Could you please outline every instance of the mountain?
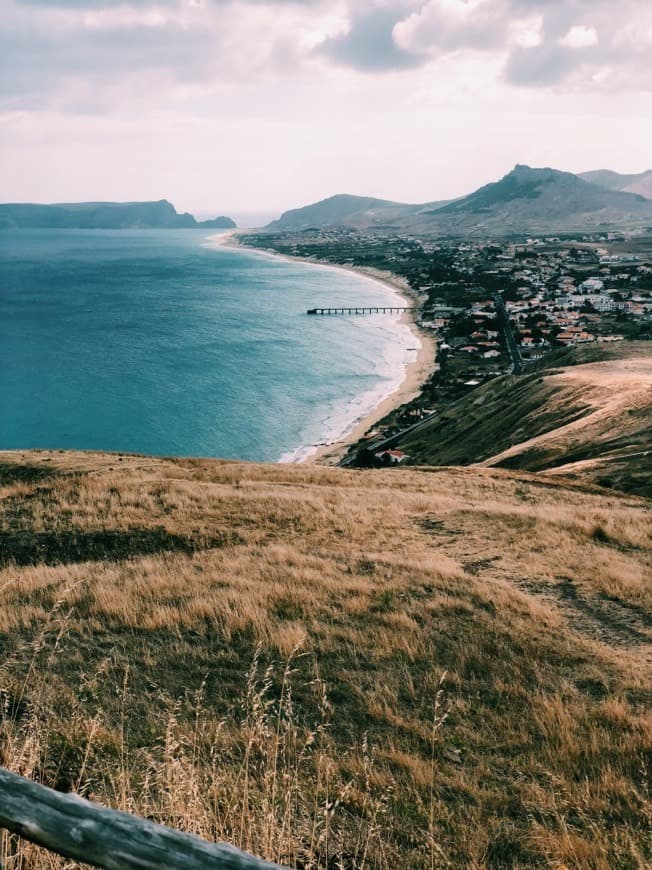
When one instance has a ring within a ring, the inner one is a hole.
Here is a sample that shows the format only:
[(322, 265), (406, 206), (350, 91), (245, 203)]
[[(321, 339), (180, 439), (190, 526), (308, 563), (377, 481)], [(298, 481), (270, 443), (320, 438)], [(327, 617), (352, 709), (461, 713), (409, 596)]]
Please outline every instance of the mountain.
[(287, 213), (266, 228), (271, 231), (295, 231), (310, 228), (344, 227), (367, 230), (417, 233), (445, 236), (495, 237), (503, 235), (514, 235), (629, 228), (652, 226), (652, 202), (639, 195), (610, 190), (579, 178), (575, 175), (548, 168), (533, 168), (518, 164), (513, 170), (498, 181), (485, 185), (467, 196), (450, 201), (419, 204), (402, 204), (369, 198), (340, 195)]
[(380, 199), (344, 194), (338, 194), (318, 202), (284, 212), (279, 219), (270, 223), (267, 228), (277, 230), (299, 230), (312, 227), (321, 228), (332, 226), (366, 226), (372, 223), (381, 215), (385, 215), (388, 211), (401, 213), (411, 206)]
[(597, 170), (578, 174), (578, 177), (591, 183), (613, 190), (639, 194), (652, 200), (652, 169), (636, 174), (622, 174), (609, 170)]
[(336, 227), (389, 229), (395, 225), (400, 225), (412, 215), (416, 215), (424, 208), (435, 208), (446, 203), (432, 203), (425, 205), (400, 203), (369, 197), (364, 197), (345, 194), (338, 194), (327, 199), (283, 213), (279, 219), (270, 223), (266, 229), (285, 231), (298, 231), (311, 228), (322, 229)]
[(193, 216), (188, 213), (179, 214), (171, 203), (164, 199), (156, 202), (130, 202), (124, 203), (104, 202), (70, 203), (46, 205), (40, 204), (0, 204), (0, 229), (16, 228), (107, 229), (158, 228), (235, 227), (235, 223), (227, 218), (216, 218), (215, 221), (228, 222), (218, 224), (213, 221), (197, 222)]
[(547, 168), (533, 168), (518, 164), (513, 170), (497, 182), (486, 185), (469, 195), (439, 209), (432, 215), (434, 224), (441, 230), (487, 232), (497, 234), (585, 229), (614, 225), (652, 223), (652, 203), (638, 195), (609, 190), (581, 179), (570, 173)]

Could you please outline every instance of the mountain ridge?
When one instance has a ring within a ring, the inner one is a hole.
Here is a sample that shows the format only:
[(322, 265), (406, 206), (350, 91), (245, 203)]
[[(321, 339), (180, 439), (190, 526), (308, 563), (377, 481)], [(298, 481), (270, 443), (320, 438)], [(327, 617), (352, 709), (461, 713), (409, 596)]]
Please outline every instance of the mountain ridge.
[(440, 236), (498, 236), (525, 233), (594, 230), (599, 227), (639, 227), (652, 225), (652, 202), (636, 193), (612, 190), (585, 180), (576, 175), (551, 168), (534, 168), (518, 163), (513, 169), (499, 180), (485, 185), (465, 196), (452, 200), (418, 204), (396, 203), (378, 199), (341, 194), (285, 213), (265, 228), (270, 231), (285, 231), (334, 228), (424, 233)]
[(603, 169), (580, 173), (577, 175), (584, 180), (616, 191), (636, 193), (648, 199), (652, 199), (652, 169), (646, 170), (640, 173), (625, 174)]

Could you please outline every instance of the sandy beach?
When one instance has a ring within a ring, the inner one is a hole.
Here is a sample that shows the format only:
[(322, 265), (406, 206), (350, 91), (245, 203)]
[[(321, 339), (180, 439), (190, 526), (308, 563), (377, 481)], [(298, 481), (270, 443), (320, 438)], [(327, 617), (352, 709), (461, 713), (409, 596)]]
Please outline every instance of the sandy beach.
[[(332, 443), (319, 446), (299, 462), (306, 464), (337, 465), (350, 447), (358, 441), (379, 421), (396, 408), (417, 397), (423, 384), (435, 370), (436, 341), (429, 331), (418, 328), (414, 314), (405, 311), (401, 318), (410, 328), (415, 338), (416, 358), (405, 367), (403, 379), (397, 388), (383, 398), (370, 413), (356, 421), (350, 431)], [(327, 262), (314, 258), (296, 257), (280, 254), (263, 249), (240, 246), (237, 237), (240, 230), (229, 230), (211, 237), (211, 241), (222, 246), (235, 247), (294, 263), (299, 262), (326, 267), (364, 276), (389, 288), (399, 298), (400, 304), (418, 305), (420, 301), (414, 293), (406, 280), (391, 273), (369, 267), (346, 266)]]

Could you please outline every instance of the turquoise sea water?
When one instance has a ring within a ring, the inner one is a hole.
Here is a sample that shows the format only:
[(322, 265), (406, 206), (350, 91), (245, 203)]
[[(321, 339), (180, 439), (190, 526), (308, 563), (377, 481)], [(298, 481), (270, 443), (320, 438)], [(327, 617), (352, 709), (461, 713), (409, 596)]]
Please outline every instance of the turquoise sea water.
[(391, 317), (308, 317), (305, 309), (320, 305), (389, 303), (397, 298), (381, 284), (333, 268), (313, 266), (221, 246), (205, 231), (113, 231), (33, 230), (0, 232), (0, 449), (37, 447), (99, 449), (168, 455), (221, 457), (276, 461), (301, 458), (317, 444), (335, 441), (400, 382), (418, 341), (404, 324)]

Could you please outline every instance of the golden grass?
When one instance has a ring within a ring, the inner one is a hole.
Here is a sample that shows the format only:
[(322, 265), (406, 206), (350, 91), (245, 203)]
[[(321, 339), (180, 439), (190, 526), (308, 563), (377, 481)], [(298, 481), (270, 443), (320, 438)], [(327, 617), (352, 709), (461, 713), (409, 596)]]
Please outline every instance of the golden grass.
[[(648, 501), (519, 473), (477, 468), (366, 472), (93, 454), (0, 453), (0, 694), (6, 762), (15, 770), (211, 838), (225, 839), (260, 855), (301, 867), (645, 867), (651, 859), (649, 775), (652, 539)], [(26, 845), (5, 839), (6, 868), (65, 866)]]
[(408, 434), (396, 444), (408, 453), (410, 464), (437, 465), (476, 464), (540, 472), (553, 478), (574, 476), (585, 482), (591, 480), (605, 487), (648, 497), (652, 496), (652, 445), (650, 439), (652, 428), (652, 361), (649, 342), (622, 342), (618, 348), (596, 345), (557, 351), (527, 374), (517, 377), (507, 376), (491, 380), (458, 399), (421, 427)]
[[(644, 355), (572, 366), (545, 374), (546, 383), (552, 390), (552, 394), (538, 412), (542, 417), (564, 406), (584, 408), (586, 413), (578, 419), (530, 439), (521, 442), (488, 460), (488, 464), (495, 464), (535, 446), (541, 447), (552, 441), (555, 450), (576, 448), (593, 442), (609, 444), (615, 433), (615, 429), (637, 433), (645, 430), (645, 419), (650, 420), (650, 398), (652, 386), (652, 359), (647, 348)], [(640, 418), (632, 416), (641, 411)]]

